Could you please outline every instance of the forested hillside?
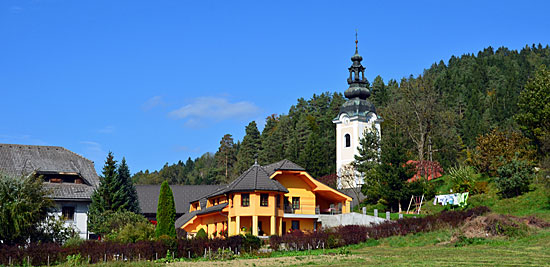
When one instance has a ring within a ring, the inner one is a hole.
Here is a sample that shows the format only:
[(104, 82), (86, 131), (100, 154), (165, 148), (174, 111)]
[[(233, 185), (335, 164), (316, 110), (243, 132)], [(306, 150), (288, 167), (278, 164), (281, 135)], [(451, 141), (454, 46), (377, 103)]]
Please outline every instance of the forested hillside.
[[(425, 70), (421, 76), (404, 78), (400, 81), (390, 80), (385, 83), (380, 75), (371, 82), (372, 99), (384, 121), (382, 125), (382, 137), (391, 136), (405, 149), (407, 158), (417, 160), (430, 160), (439, 161), (444, 169), (468, 158), (468, 151), (476, 146), (476, 138), (495, 129), (520, 131), (514, 116), (518, 111), (518, 98), (526, 83), (540, 65), (550, 65), (550, 47), (540, 45), (526, 46), (519, 51), (502, 47), (496, 50), (489, 47), (475, 54), (466, 54), (459, 57), (452, 56), (447, 63), (441, 61)], [(200, 184), (223, 183), (235, 178), (253, 163), (256, 153), (260, 164), (267, 164), (286, 158), (304, 167), (315, 177), (335, 173), (335, 127), (331, 121), (338, 115), (340, 105), (345, 101), (341, 93), (331, 93), (327, 92), (307, 99), (300, 98), (285, 115), (272, 115), (267, 118), (265, 128), (259, 133), (255, 121), (246, 126), (246, 134), (242, 141), (235, 142), (229, 133), (221, 138), (219, 150), (215, 153), (207, 153), (195, 160), (189, 159), (171, 165), (167, 164), (158, 171), (140, 171), (133, 176), (134, 181), (143, 184), (160, 184), (164, 179), (173, 184)]]

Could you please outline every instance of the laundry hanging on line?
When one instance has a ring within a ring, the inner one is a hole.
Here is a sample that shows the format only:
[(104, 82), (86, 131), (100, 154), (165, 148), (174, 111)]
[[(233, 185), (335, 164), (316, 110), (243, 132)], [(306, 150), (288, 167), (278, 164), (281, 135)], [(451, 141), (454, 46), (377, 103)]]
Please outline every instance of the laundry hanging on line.
[(466, 206), (468, 197), (469, 196), (469, 192), (465, 192), (467, 193), (457, 193), (453, 194), (437, 195), (435, 196), (433, 204), (435, 205), (440, 204), (444, 206), (448, 204), (451, 205), (457, 205), (461, 207), (462, 207)]

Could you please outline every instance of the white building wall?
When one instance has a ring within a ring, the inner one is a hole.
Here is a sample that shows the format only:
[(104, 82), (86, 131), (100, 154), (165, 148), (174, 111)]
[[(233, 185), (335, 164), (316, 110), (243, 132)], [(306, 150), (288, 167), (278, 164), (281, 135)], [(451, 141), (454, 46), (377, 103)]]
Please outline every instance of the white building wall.
[[(338, 120), (333, 121), (336, 125), (336, 154), (336, 162), (338, 177), (342, 175), (341, 171), (343, 166), (351, 163), (355, 160), (354, 156), (359, 154), (358, 147), (360, 143), (360, 137), (361, 139), (366, 128), (370, 128), (374, 125), (380, 136), (380, 122), (378, 119), (376, 114), (370, 113), (365, 119), (357, 116), (349, 118), (344, 112)], [(361, 186), (364, 182), (362, 178), (358, 175), (356, 175), (355, 184), (349, 187), (354, 187)], [(350, 147), (345, 147), (345, 134), (350, 134)], [(338, 178), (337, 185), (339, 189), (344, 188), (349, 188), (348, 185), (343, 185), (340, 178)]]
[(89, 203), (88, 202), (66, 201), (57, 201), (56, 204), (56, 210), (54, 213), (55, 216), (59, 218), (62, 216), (62, 207), (66, 206), (75, 208), (74, 220), (70, 221), (69, 220), (65, 221), (65, 226), (73, 226), (78, 231), (80, 238), (84, 239), (88, 239), (88, 232), (87, 225), (88, 217), (87, 215)]

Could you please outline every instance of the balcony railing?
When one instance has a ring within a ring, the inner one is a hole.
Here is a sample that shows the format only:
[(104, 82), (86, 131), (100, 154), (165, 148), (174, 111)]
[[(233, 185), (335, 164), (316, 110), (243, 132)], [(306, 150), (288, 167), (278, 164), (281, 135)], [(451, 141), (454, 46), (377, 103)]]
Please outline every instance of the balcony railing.
[[(318, 204), (315, 208), (315, 214), (341, 214), (342, 212), (342, 204), (340, 203), (337, 205), (331, 204), (329, 208), (325, 209), (321, 209), (319, 205)], [(285, 205), (284, 208), (284, 213), (291, 214), (295, 214), (298, 209), (294, 209), (291, 205)]]

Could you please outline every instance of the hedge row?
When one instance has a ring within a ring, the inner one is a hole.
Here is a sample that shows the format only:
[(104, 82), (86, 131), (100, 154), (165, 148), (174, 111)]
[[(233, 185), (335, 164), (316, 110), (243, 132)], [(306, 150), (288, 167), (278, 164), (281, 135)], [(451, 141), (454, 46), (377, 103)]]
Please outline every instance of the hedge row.
[[(66, 261), (67, 256), (80, 254), (83, 261), (93, 263), (116, 260), (134, 261), (138, 260), (154, 260), (166, 256), (168, 251), (173, 252), (175, 257), (202, 257), (207, 252), (215, 252), (219, 249), (230, 249), (235, 253), (259, 249), (263, 242), (259, 238), (249, 235), (245, 236), (235, 236), (223, 239), (178, 239), (164, 238), (154, 241), (141, 241), (134, 243), (121, 243), (109, 241), (85, 241), (74, 247), (63, 247), (54, 243), (39, 244), (33, 243), (23, 247), (0, 245), (0, 265), (43, 265), (60, 263)], [(390, 221), (372, 226), (364, 226), (352, 225), (320, 230), (312, 233), (305, 233), (297, 231), (281, 236), (272, 236), (269, 243), (273, 249), (302, 250), (322, 248), (331, 248), (364, 242), (369, 238), (378, 239), (396, 235), (405, 235), (418, 232), (435, 230), (447, 226), (455, 227), (461, 224), (468, 218), (479, 216), (489, 211), (488, 207), (479, 207), (464, 211), (448, 211), (435, 215), (419, 218), (408, 218), (395, 221)]]
[(167, 238), (155, 241), (141, 241), (134, 243), (121, 243), (109, 241), (95, 241), (91, 240), (85, 241), (76, 246), (70, 247), (62, 247), (61, 245), (53, 243), (46, 243), (42, 244), (34, 243), (28, 245), (24, 247), (10, 246), (4, 246), (0, 245), (0, 265), (22, 265), (26, 264), (33, 265), (43, 265), (60, 263), (66, 261), (67, 256), (80, 254), (83, 261), (93, 263), (105, 261), (122, 260), (126, 261), (147, 260), (154, 260), (165, 257), (169, 251), (176, 257), (200, 257), (204, 255), (205, 250), (214, 252), (219, 249), (230, 249), (236, 253), (243, 251), (258, 250), (262, 243), (259, 238), (252, 236), (234, 236), (226, 239), (173, 239)]
[(295, 231), (289, 234), (282, 236), (272, 236), (270, 239), (270, 244), (273, 249), (278, 250), (284, 249), (289, 250), (304, 250), (318, 248), (332, 248), (364, 242), (368, 239), (378, 239), (392, 236), (431, 231), (445, 227), (456, 227), (464, 223), (466, 219), (476, 217), (484, 214), (490, 211), (488, 207), (477, 207), (464, 211), (445, 211), (438, 214), (419, 218), (406, 218), (395, 221), (389, 221), (371, 226), (350, 225), (327, 229), (322, 230), (306, 234), (300, 231)]

